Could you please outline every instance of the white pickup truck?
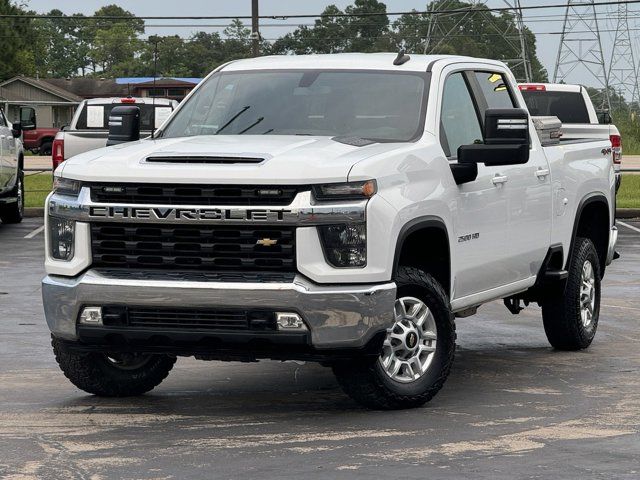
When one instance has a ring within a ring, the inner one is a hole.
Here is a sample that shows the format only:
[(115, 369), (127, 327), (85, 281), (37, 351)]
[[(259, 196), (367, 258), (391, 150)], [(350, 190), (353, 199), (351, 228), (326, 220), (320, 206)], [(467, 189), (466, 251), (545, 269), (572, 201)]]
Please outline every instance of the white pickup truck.
[(501, 62), (465, 57), (398, 54), (350, 54), (264, 57), (231, 62), (217, 69), (191, 93), (152, 138), (92, 151), (67, 160), (55, 172), (55, 189), (46, 202), (46, 272), (41, 291), (56, 358), (65, 375), (79, 388), (101, 396), (139, 395), (160, 384), (181, 354), (206, 360), (307, 359), (331, 366), (345, 391), (364, 406), (386, 409), (416, 407), (431, 399), (443, 385), (453, 362), (456, 337), (453, 318), (470, 316), (484, 303), (501, 299), (513, 314), (532, 301), (541, 304), (544, 327), (551, 345), (559, 349), (583, 349), (593, 341), (599, 319), (601, 279), (615, 254), (614, 171), (609, 139), (557, 143), (558, 132), (546, 132), (543, 146), (510, 70)]
[(141, 137), (152, 135), (152, 131), (163, 123), (178, 105), (177, 101), (165, 98), (117, 97), (109, 98), (95, 98), (82, 101), (76, 111), (70, 125), (57, 133), (55, 137), (51, 148), (53, 169), (57, 168), (61, 163), (69, 158), (84, 152), (106, 146), (109, 128), (108, 121), (112, 108), (124, 105), (134, 105), (140, 108)]
[(612, 147), (612, 155), (616, 176), (616, 191), (619, 187), (621, 181), (622, 141), (621, 135), (617, 127), (611, 123), (612, 119), (608, 112), (598, 112), (594, 106), (586, 88), (582, 85), (568, 84), (524, 83), (518, 85), (531, 116), (557, 116), (562, 123), (562, 138), (566, 140), (589, 139), (609, 139)]

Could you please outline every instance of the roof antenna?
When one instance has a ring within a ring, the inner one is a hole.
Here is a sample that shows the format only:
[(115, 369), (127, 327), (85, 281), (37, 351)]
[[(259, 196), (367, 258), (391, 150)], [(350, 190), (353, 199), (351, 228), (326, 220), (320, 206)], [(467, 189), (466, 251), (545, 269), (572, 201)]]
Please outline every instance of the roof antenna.
[(409, 61), (411, 56), (407, 55), (406, 56), (406, 51), (404, 45), (404, 41), (403, 44), (400, 49), (396, 58), (394, 59), (393, 64), (397, 66), (401, 65)]

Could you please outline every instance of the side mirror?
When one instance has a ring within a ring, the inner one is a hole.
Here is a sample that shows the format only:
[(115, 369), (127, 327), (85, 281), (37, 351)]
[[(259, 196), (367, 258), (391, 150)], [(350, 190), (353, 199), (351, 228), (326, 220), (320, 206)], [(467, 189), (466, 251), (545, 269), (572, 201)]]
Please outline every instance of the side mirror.
[(22, 130), (26, 131), (27, 130), (33, 130), (37, 128), (37, 120), (35, 108), (22, 106), (20, 109), (20, 123), (22, 126)]
[(528, 162), (530, 146), (529, 127), (529, 113), (523, 109), (487, 109), (485, 115), (483, 139), (483, 144), (461, 145), (458, 150), (458, 162), (462, 164), (475, 163), (483, 163), (487, 165), (502, 165), (523, 164)]
[(140, 108), (136, 106), (117, 106), (112, 109), (109, 115), (109, 130), (107, 146), (110, 146), (133, 141), (140, 140)]
[(17, 122), (12, 124), (12, 134), (14, 138), (19, 138), (21, 137), (23, 128), (20, 122)]
[(598, 123), (601, 124), (607, 124), (607, 125), (612, 123), (612, 118), (608, 110), (599, 110), (595, 113), (597, 114)]

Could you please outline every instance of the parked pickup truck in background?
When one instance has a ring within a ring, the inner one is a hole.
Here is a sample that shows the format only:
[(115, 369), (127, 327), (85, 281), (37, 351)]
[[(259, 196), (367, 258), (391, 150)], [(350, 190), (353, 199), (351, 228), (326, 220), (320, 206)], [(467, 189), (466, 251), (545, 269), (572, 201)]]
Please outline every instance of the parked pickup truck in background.
[(597, 112), (588, 93), (586, 88), (580, 85), (560, 84), (519, 84), (523, 97), (532, 116), (556, 116), (562, 121), (562, 138), (571, 140), (580, 139), (610, 139), (614, 166), (616, 173), (616, 192), (621, 182), (622, 142), (620, 133), (616, 126), (611, 123), (611, 118), (608, 112)]
[(52, 161), (54, 169), (66, 159), (87, 151), (103, 147), (106, 145), (109, 128), (109, 115), (112, 108), (122, 105), (137, 105), (140, 109), (141, 136), (151, 135), (152, 131), (163, 123), (177, 106), (178, 101), (161, 98), (139, 98), (127, 97), (125, 98), (100, 98), (85, 100), (81, 102), (73, 118), (70, 126), (56, 135), (52, 146)]
[[(162, 382), (180, 354), (205, 360), (308, 359), (331, 366), (344, 390), (362, 405), (382, 409), (417, 407), (432, 398), (443, 385), (453, 362), (456, 339), (454, 318), (472, 316), (482, 304), (501, 299), (514, 315), (531, 302), (542, 305), (542, 322), (550, 344), (559, 349), (582, 349), (591, 345), (600, 317), (600, 288), (605, 269), (614, 257), (617, 234), (614, 218), (615, 179), (609, 138), (559, 142), (558, 119), (536, 120), (546, 139), (542, 143), (513, 75), (502, 62), (466, 57), (398, 54), (348, 54), (262, 57), (231, 62), (217, 69), (191, 93), (153, 137), (71, 157), (55, 171), (55, 187), (46, 207), (46, 274), (42, 290), (47, 323), (52, 331), (55, 356), (63, 372), (78, 388), (101, 396), (140, 395)], [(126, 135), (129, 123), (113, 116), (114, 135)]]
[(45, 127), (38, 125), (37, 112), (33, 106), (20, 106), (20, 122), (23, 134), (22, 139), (23, 145), (26, 150), (30, 150), (32, 153), (42, 155), (51, 155), (53, 142), (56, 135), (61, 129), (54, 127)]
[(20, 122), (10, 123), (5, 116), (4, 111), (0, 108), (0, 220), (4, 223), (18, 223), (22, 221), (24, 209), (24, 153), (22, 143), (20, 139), (22, 133)]

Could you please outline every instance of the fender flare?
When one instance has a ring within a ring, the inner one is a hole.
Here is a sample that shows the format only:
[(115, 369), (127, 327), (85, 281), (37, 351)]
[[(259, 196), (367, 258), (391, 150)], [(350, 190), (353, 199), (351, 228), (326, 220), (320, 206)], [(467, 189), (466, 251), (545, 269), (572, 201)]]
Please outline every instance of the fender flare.
[(577, 234), (578, 225), (579, 225), (582, 214), (586, 206), (595, 203), (601, 203), (606, 206), (609, 226), (611, 223), (609, 202), (605, 195), (600, 192), (593, 192), (584, 196), (579, 203), (577, 208), (572, 231), (571, 241), (569, 245), (567, 257), (565, 263), (565, 269), (567, 269), (570, 263), (573, 253), (573, 248)]
[[(406, 223), (402, 226), (398, 235), (396, 243), (392, 272), (392, 279), (396, 277), (401, 252), (406, 240), (412, 233), (425, 228), (436, 228), (441, 230), (445, 235), (447, 246), (447, 253), (450, 260), (451, 258), (451, 248), (448, 230), (446, 224), (442, 218), (435, 216), (422, 216), (413, 219)], [(449, 279), (451, 284), (452, 284), (451, 278)], [(447, 292), (449, 295), (451, 292)]]

